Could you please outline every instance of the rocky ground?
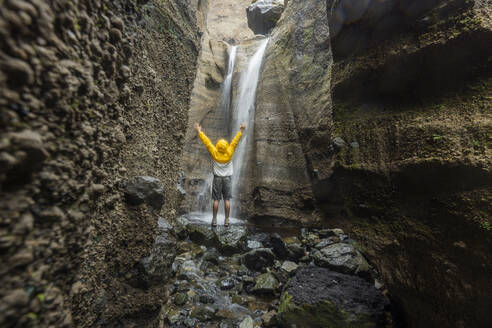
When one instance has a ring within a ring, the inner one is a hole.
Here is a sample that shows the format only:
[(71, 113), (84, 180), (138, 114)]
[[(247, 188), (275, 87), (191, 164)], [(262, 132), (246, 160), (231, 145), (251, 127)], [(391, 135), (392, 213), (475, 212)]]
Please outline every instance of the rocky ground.
[(378, 280), (378, 275), (359, 250), (357, 243), (339, 229), (308, 230), (304, 229), (279, 230), (283, 234), (262, 232), (253, 226), (233, 225), (228, 229), (221, 226), (214, 229), (202, 221), (190, 220), (184, 216), (178, 218), (174, 228), (162, 220), (161, 237), (176, 242), (176, 256), (173, 263), (160, 269), (174, 275), (168, 287), (169, 297), (162, 314), (169, 327), (312, 327), (395, 327), (391, 317), (391, 306), (384, 287)]

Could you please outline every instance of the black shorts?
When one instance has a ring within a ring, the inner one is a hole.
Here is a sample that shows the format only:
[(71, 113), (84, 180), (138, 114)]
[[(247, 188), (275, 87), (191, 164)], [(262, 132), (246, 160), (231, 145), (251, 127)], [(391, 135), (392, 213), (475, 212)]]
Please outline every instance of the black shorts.
[(212, 190), (212, 196), (213, 200), (219, 200), (223, 199), (226, 200), (230, 200), (232, 197), (231, 176), (228, 176), (222, 177), (214, 175)]

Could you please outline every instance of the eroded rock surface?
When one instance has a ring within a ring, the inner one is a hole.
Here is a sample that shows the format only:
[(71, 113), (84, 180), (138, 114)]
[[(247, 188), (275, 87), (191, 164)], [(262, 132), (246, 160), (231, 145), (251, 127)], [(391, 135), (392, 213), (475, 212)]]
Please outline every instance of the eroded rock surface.
[(271, 29), (275, 26), (281, 15), (284, 9), (284, 0), (257, 0), (250, 4), (246, 10), (248, 21), (248, 27), (252, 29), (255, 34), (265, 34), (269, 33)]

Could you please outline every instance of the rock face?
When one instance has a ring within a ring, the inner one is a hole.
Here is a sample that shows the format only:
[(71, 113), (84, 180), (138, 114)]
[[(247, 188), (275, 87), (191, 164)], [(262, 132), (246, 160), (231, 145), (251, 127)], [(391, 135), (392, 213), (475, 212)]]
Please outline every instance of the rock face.
[(157, 179), (152, 177), (146, 176), (138, 176), (132, 178), (127, 184), (125, 194), (127, 202), (134, 205), (138, 205), (143, 203), (147, 203), (153, 210), (159, 211), (164, 203), (164, 188), (161, 182)]
[(248, 191), (255, 203), (251, 205), (249, 215), (260, 218), (277, 217), (294, 221), (314, 221), (317, 217), (313, 195), (312, 180), (330, 166), (329, 158), (331, 139), (331, 78), (330, 74), (332, 59), (329, 36), (328, 20), (325, 14), (327, 4), (322, 1), (290, 1), (273, 32), (264, 59), (264, 65), (257, 92), (254, 134), (256, 139), (255, 162), (249, 164), (255, 167), (255, 185)]
[[(161, 214), (167, 219), (172, 219), (177, 208), (176, 188), (178, 161), (183, 144), (188, 105), (199, 47), (197, 17), (201, 15), (196, 1), (127, 1), (87, 0), (71, 1), (7, 0), (0, 3), (0, 246), (0, 260), (4, 267), (0, 272), (1, 294), (0, 326), (79, 327), (115, 326), (124, 319), (127, 325), (146, 326), (157, 320), (164, 293), (162, 286), (145, 289), (131, 288), (129, 275), (135, 266), (151, 254), (157, 234), (157, 214), (152, 215), (146, 207), (126, 208), (123, 183), (135, 176), (150, 175), (160, 180), (166, 193), (166, 212)], [(13, 303), (9, 296), (17, 290), (25, 290), (26, 296)]]
[(287, 285), (279, 306), (278, 317), (282, 326), (289, 327), (293, 326), (311, 328), (332, 327), (336, 328), (349, 327), (379, 327), (384, 321), (384, 314), (387, 301), (380, 291), (362, 279), (354, 276), (336, 273), (327, 269), (310, 266), (300, 270), (290, 281)]
[(250, 5), (246, 10), (248, 21), (248, 27), (253, 30), (255, 34), (265, 34), (269, 33), (271, 29), (275, 26), (281, 15), (284, 9), (284, 0), (257, 0)]
[[(401, 303), (410, 327), (478, 327), (487, 325), (490, 317), (486, 309), (491, 302), (492, 282), (486, 278), (492, 271), (492, 258), (485, 249), (492, 247), (490, 233), (483, 225), (487, 225), (492, 212), (490, 187), (490, 148), (485, 140), (492, 123), (490, 97), (492, 93), (490, 56), (492, 52), (491, 6), (482, 1), (384, 1), (359, 1), (357, 6), (350, 6), (353, 1), (327, 1), (333, 55), (332, 84), (334, 135), (346, 141), (346, 146), (337, 150), (334, 160), (334, 171), (330, 178), (320, 179), (316, 184), (315, 195), (331, 222), (336, 221), (360, 241), (370, 259), (382, 274), (391, 294)], [(359, 147), (349, 146), (356, 141)]]

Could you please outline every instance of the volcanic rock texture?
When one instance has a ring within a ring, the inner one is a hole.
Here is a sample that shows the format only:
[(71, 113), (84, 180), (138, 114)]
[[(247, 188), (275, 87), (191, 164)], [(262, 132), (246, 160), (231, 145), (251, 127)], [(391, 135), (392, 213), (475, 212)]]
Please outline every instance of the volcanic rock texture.
[(139, 288), (130, 284), (134, 267), (151, 252), (156, 234), (158, 213), (152, 213), (145, 205), (131, 206), (124, 203), (124, 183), (134, 176), (147, 175), (159, 179), (163, 184), (167, 200), (160, 214), (167, 219), (173, 218), (177, 200), (176, 189), (177, 172), (184, 135), (189, 100), (199, 48), (197, 23), (204, 20), (195, 1), (75, 1), (7, 0), (0, 2), (0, 255), (2, 266), (0, 273), (0, 327), (47, 326), (107, 327), (153, 325), (158, 318), (161, 303), (165, 297), (163, 287)]

